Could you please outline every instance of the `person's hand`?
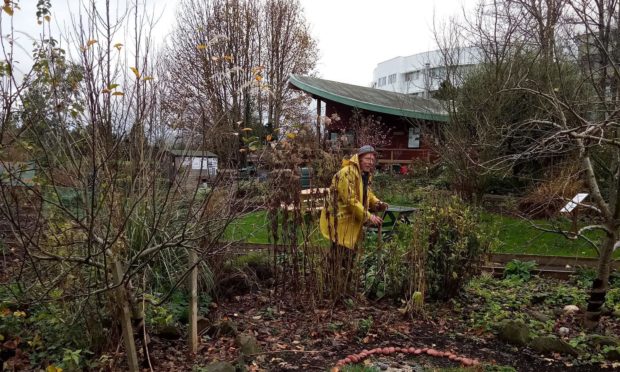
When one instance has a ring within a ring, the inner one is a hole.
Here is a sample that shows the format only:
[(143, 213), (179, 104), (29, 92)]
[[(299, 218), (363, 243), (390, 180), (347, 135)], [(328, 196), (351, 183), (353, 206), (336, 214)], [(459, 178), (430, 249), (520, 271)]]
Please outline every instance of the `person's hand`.
[(369, 222), (373, 225), (377, 226), (381, 225), (383, 221), (382, 218), (378, 217), (379, 216), (373, 215), (371, 214), (369, 218)]
[(379, 202), (377, 208), (378, 210), (383, 211), (387, 210), (389, 207), (388, 203), (383, 202)]

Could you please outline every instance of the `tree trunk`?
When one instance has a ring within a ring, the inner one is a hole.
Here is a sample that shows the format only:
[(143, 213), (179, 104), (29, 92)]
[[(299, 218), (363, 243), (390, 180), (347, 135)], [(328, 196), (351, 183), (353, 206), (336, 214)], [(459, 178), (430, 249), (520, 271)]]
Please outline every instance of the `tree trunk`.
[(611, 264), (614, 244), (617, 240), (616, 234), (613, 234), (606, 237), (600, 253), (597, 273), (597, 277), (593, 282), (592, 287), (584, 320), (584, 327), (591, 330), (598, 326), (601, 314), (601, 309), (605, 302), (606, 293), (609, 285), (609, 280), (611, 269)]

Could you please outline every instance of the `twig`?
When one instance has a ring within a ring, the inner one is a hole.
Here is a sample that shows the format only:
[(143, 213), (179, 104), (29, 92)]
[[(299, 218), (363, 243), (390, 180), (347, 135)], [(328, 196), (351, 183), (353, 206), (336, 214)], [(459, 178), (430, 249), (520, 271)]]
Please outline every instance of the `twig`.
[(324, 350), (279, 350), (275, 351), (268, 351), (249, 354), (247, 355), (250, 356), (254, 356), (270, 354), (274, 354), (291, 352), (296, 353), (310, 353), (308, 354), (317, 353), (322, 353), (327, 352)]

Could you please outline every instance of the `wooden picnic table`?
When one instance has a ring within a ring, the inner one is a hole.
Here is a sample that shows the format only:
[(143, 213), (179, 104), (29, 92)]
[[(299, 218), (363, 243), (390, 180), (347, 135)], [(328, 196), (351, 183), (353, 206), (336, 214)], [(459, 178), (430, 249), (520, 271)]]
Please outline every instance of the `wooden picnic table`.
[[(390, 205), (387, 210), (384, 211), (382, 216), (383, 222), (381, 226), (381, 234), (385, 237), (391, 236), (395, 229), (398, 223), (404, 223), (411, 224), (410, 216), (418, 210), (418, 208), (408, 206), (404, 206)], [(373, 233), (378, 233), (379, 227), (373, 226), (368, 227), (368, 232)]]
[[(313, 213), (320, 212), (323, 208), (327, 198), (329, 194), (329, 188), (310, 188), (301, 190), (300, 195), (300, 205), (301, 209), (304, 214), (308, 213), (312, 214)], [(297, 207), (296, 205), (292, 204), (287, 205), (283, 203), (281, 207), (293, 212)]]

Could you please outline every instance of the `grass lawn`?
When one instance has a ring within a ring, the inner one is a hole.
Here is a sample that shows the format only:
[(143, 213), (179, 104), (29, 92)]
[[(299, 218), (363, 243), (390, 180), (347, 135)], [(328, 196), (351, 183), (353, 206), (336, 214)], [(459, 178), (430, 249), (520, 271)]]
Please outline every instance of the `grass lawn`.
[[(224, 235), (224, 240), (256, 244), (266, 244), (270, 243), (269, 221), (267, 211), (261, 210), (242, 215), (228, 226)], [(308, 232), (310, 236), (310, 241), (316, 244), (325, 244), (327, 242), (318, 231), (318, 222), (317, 226)], [(299, 241), (303, 242), (303, 237), (299, 236)]]
[[(584, 240), (570, 240), (561, 235), (537, 230), (530, 221), (508, 216), (489, 213), (482, 213), (482, 223), (488, 226), (490, 231), (498, 231), (497, 239), (496, 252), (501, 253), (530, 254), (576, 257), (596, 257), (596, 253), (592, 246)], [(256, 211), (242, 216), (230, 224), (225, 234), (225, 239), (248, 243), (261, 244), (269, 244), (268, 220), (266, 211)], [(592, 241), (597, 242), (602, 238), (602, 232), (591, 232), (587, 235)], [(550, 227), (550, 221), (531, 221), (540, 226)], [(564, 220), (560, 225), (565, 229), (570, 229), (570, 222)], [(325, 240), (315, 230), (312, 236), (323, 242)], [(616, 252), (615, 257), (620, 257), (620, 252)]]
[(248, 243), (264, 244), (269, 243), (269, 222), (266, 211), (262, 210), (244, 214), (230, 224), (227, 228), (224, 235), (224, 239), (230, 241), (238, 241)]
[[(533, 224), (543, 228), (552, 230), (558, 226), (565, 230), (570, 230), (570, 222), (566, 220), (547, 221), (543, 220), (530, 221), (508, 216), (489, 213), (483, 213), (482, 218), (482, 223), (486, 224), (490, 230), (495, 229), (498, 233), (498, 244), (495, 251), (501, 253), (532, 254), (575, 257), (596, 257), (596, 251), (588, 242), (583, 239), (574, 240), (568, 239), (561, 234), (542, 231), (536, 228)], [(586, 234), (589, 239), (598, 245), (604, 234), (599, 231), (591, 231)], [(615, 257), (619, 257), (620, 252), (616, 252)]]

